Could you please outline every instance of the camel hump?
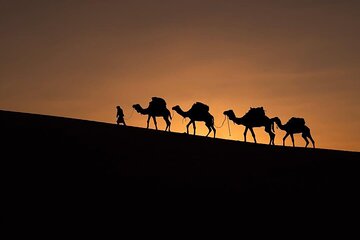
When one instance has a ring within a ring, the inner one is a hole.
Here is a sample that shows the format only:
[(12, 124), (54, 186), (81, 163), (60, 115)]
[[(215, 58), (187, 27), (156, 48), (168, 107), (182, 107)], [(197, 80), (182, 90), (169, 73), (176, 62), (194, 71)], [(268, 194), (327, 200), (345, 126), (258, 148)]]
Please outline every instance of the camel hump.
[(288, 121), (287, 125), (296, 126), (303, 126), (305, 125), (305, 121), (304, 118), (301, 118), (293, 117)]
[(152, 100), (149, 105), (150, 107), (165, 108), (166, 108), (166, 102), (163, 98), (157, 97), (152, 97)]
[(264, 117), (265, 115), (265, 111), (263, 107), (258, 107), (254, 108), (250, 107), (250, 109), (247, 113), (246, 115), (248, 116), (255, 117)]
[(209, 112), (209, 106), (205, 104), (200, 102), (197, 102), (193, 104), (191, 108), (191, 111), (202, 112), (206, 113)]

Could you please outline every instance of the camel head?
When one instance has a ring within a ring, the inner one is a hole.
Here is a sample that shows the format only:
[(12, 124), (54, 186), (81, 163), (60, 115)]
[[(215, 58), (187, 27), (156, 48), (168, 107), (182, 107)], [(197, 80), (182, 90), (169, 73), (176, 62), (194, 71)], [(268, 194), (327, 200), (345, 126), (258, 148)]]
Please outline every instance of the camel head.
[(141, 110), (142, 109), (140, 105), (138, 104), (134, 104), (132, 107), (139, 113)]
[(274, 131), (275, 131), (274, 127), (274, 123), (276, 123), (278, 129), (281, 125), (282, 128), (282, 123), (279, 117), (275, 117), (270, 120), (272, 120), (272, 124), (271, 124), (273, 132)]
[(172, 107), (172, 110), (176, 110), (174, 111), (180, 110), (180, 106), (179, 105), (175, 105), (177, 106)]
[(280, 117), (275, 117), (272, 119), (276, 122), (280, 122), (282, 121), (278, 118)]
[(235, 112), (234, 114), (233, 110), (228, 110), (223, 112), (224, 115), (229, 117), (230, 118), (235, 118)]
[(282, 124), (280, 118), (278, 117), (274, 117), (273, 119), (272, 117), (272, 121), (276, 123), (278, 126)]

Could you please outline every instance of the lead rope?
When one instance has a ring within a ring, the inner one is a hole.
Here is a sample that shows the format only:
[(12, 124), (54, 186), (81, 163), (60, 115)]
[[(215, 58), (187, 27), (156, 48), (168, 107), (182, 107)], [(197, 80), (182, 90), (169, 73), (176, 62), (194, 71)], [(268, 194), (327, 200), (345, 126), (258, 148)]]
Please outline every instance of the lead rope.
[(135, 108), (133, 108), (131, 113), (129, 117), (124, 117), (124, 119), (128, 121), (129, 120), (131, 119), (135, 110), (133, 109)]
[(229, 132), (229, 136), (231, 136), (230, 124), (229, 123), (229, 118), (227, 118), (228, 128)]
[(182, 122), (182, 124), (184, 124), (184, 120), (186, 124), (186, 119), (187, 118), (183, 117)]
[(226, 119), (226, 114), (224, 118), (224, 119), (220, 127), (216, 126), (214, 122), (214, 126), (217, 128), (222, 128), (224, 124)]

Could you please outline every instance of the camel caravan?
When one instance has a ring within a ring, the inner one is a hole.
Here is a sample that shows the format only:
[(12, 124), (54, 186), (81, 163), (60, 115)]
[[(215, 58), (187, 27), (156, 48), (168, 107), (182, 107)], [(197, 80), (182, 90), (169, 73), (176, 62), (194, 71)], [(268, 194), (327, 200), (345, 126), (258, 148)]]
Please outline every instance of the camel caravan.
[[(254, 108), (250, 107), (249, 111), (241, 117), (236, 117), (236, 116), (233, 110), (229, 110), (222, 112), (226, 117), (237, 125), (241, 125), (245, 126), (244, 137), (244, 141), (247, 142), (247, 133), (250, 129), (254, 142), (257, 143), (256, 137), (253, 128), (258, 127), (265, 127), (265, 132), (268, 133), (270, 140), (269, 145), (274, 145), (275, 135), (274, 124), (275, 122), (278, 128), (286, 132), (285, 136), (283, 138), (283, 146), (285, 146), (285, 140), (290, 135), (293, 147), (295, 147), (294, 134), (301, 134), (306, 143), (305, 148), (309, 143), (309, 139), (312, 143), (312, 145), (315, 149), (315, 142), (310, 133), (310, 129), (305, 124), (305, 120), (302, 118), (291, 117), (284, 126), (278, 117), (270, 118), (265, 114), (265, 110), (261, 107)], [(209, 131), (206, 136), (213, 132), (214, 139), (216, 135), (216, 130), (214, 124), (214, 118), (209, 111), (210, 109), (208, 105), (200, 102), (195, 102), (189, 110), (184, 111), (178, 104), (171, 109), (184, 118), (189, 118), (190, 120), (186, 127), (187, 134), (189, 134), (189, 127), (193, 125), (193, 134), (196, 135), (196, 121), (204, 122)], [(166, 124), (165, 131), (170, 131), (172, 117), (164, 99), (159, 97), (152, 97), (151, 101), (146, 109), (142, 108), (139, 104), (134, 104), (133, 107), (135, 111), (143, 115), (148, 115), (147, 122), (147, 128), (149, 128), (150, 119), (153, 119), (156, 131), (157, 129), (158, 131), (156, 117), (162, 117)]]

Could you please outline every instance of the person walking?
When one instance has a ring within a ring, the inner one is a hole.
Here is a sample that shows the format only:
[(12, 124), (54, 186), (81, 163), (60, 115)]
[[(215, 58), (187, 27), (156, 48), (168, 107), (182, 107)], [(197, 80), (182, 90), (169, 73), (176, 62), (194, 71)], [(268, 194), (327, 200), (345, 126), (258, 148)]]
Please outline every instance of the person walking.
[(117, 111), (116, 117), (117, 121), (116, 119), (117, 125), (118, 125), (122, 123), (125, 127), (126, 125), (124, 118), (124, 114), (123, 111), (120, 106), (118, 106), (116, 107)]

